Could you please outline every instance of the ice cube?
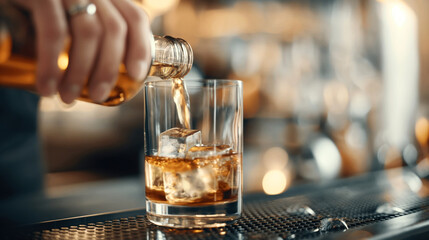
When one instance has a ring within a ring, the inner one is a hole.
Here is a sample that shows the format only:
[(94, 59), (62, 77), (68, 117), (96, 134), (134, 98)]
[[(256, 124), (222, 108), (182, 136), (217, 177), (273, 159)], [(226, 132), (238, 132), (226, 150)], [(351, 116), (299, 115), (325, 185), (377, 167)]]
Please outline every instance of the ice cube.
[(306, 205), (301, 203), (297, 203), (299, 204), (294, 204), (289, 206), (286, 210), (286, 212), (292, 215), (301, 215), (316, 216), (316, 214), (313, 209)]
[(164, 172), (164, 190), (167, 200), (172, 203), (193, 203), (202, 201), (206, 197), (210, 194), (216, 193), (217, 187), (216, 174), (212, 167), (210, 165), (200, 168), (196, 168), (188, 171), (180, 172)]
[(177, 128), (172, 128), (160, 134), (159, 139), (158, 156), (176, 158), (183, 158), (186, 156), (186, 152), (192, 147), (196, 145), (201, 144), (201, 132), (198, 130), (185, 129)]
[(211, 146), (207, 146), (199, 144), (190, 148), (187, 152), (185, 159), (176, 162), (172, 161), (168, 165), (168, 169), (164, 167), (164, 190), (167, 200), (172, 203), (194, 203), (212, 200), (217, 201), (234, 193), (230, 186), (237, 186), (235, 176), (238, 170), (238, 160), (237, 156), (232, 154), (232, 149), (229, 145)]
[(390, 203), (384, 203), (386, 204), (379, 205), (376, 209), (376, 213), (385, 214), (393, 215), (396, 214), (404, 213), (405, 211), (405, 210), (399, 207), (394, 206)]
[(194, 146), (187, 151), (186, 158), (194, 159), (195, 158), (206, 158), (216, 156), (220, 156), (232, 153), (232, 149), (231, 147), (227, 145), (212, 146), (200, 145), (196, 145), (198, 146)]
[(214, 170), (218, 183), (222, 183), (229, 186), (235, 186), (236, 180), (237, 182), (236, 176), (238, 169), (238, 160), (237, 155), (233, 155), (233, 149), (228, 145), (209, 146), (205, 145), (198, 145), (189, 149), (186, 158), (194, 160), (197, 159), (200, 166), (204, 166), (210, 164)]
[(236, 167), (236, 159), (231, 155), (233, 152), (232, 148), (228, 145), (209, 146), (203, 145), (198, 145), (189, 149), (186, 156), (187, 159), (200, 159), (199, 164), (202, 165), (211, 164), (216, 175), (218, 181), (224, 182), (230, 185), (234, 180), (234, 175)]
[(339, 231), (345, 231), (349, 228), (344, 218), (325, 218), (320, 221), (320, 232)]
[(147, 187), (148, 187), (154, 190), (163, 191), (164, 186), (163, 181), (163, 172), (161, 168), (161, 167), (146, 162), (145, 165), (145, 169), (146, 183)]

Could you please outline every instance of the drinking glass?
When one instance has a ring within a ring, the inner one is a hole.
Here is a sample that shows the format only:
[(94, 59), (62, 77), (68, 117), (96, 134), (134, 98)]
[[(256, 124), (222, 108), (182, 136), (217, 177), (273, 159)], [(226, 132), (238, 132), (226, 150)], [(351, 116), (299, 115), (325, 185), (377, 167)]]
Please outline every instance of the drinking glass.
[(181, 228), (221, 227), (233, 222), (241, 216), (242, 200), (242, 124), (243, 120), (242, 93), (242, 82), (237, 80), (202, 79), (204, 80), (186, 80), (177, 82), (173, 80), (147, 80), (145, 84), (145, 176), (146, 208), (148, 220), (158, 225)]

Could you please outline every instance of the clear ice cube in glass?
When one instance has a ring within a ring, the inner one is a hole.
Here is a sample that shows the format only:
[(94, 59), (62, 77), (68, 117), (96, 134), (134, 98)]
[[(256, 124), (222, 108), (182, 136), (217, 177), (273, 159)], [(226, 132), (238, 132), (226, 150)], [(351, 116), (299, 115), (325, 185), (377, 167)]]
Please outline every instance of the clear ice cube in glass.
[(189, 171), (179, 172), (164, 172), (164, 189), (166, 196), (166, 198), (169, 202), (176, 203), (197, 202), (202, 199), (210, 193), (214, 193), (217, 189), (217, 184), (215, 171), (213, 170), (212, 166), (209, 165), (204, 167), (200, 168), (193, 169)]
[(188, 150), (192, 147), (196, 145), (201, 144), (201, 132), (198, 130), (185, 129), (177, 128), (172, 128), (167, 130), (160, 134), (159, 138), (158, 155), (162, 157), (179, 158), (184, 158)]

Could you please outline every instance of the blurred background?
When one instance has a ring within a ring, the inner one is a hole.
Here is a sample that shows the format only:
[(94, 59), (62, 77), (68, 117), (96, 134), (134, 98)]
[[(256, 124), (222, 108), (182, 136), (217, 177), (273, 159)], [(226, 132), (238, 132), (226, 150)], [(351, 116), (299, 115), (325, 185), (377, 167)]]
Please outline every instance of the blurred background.
[[(187, 78), (222, 78), (243, 80), (244, 90), (244, 191), (280, 194), (296, 184), (326, 181), (363, 174), (372, 171), (410, 165), (423, 179), (429, 175), (428, 143), (429, 139), (429, 32), (428, 0), (351, 0), (347, 1), (319, 0), (263, 0), (142, 0), (141, 4), (151, 17), (153, 34), (184, 38), (194, 49), (194, 66)], [(47, 172), (46, 185), (49, 192), (64, 186), (116, 178), (141, 175), (143, 157), (143, 96), (141, 92), (134, 100), (117, 107), (106, 107), (80, 102), (65, 106), (56, 98), (43, 98), (40, 105), (39, 126)]]

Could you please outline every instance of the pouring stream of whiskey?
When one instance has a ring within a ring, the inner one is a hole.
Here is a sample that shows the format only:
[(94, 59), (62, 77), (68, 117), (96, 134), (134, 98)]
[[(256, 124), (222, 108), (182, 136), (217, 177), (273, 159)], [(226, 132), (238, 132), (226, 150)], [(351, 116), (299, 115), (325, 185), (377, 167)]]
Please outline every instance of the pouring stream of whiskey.
[(183, 83), (183, 79), (179, 78), (173, 78), (172, 81), (172, 94), (176, 107), (179, 120), (182, 126), (183, 127), (187, 129), (191, 129), (190, 109), (189, 96)]

